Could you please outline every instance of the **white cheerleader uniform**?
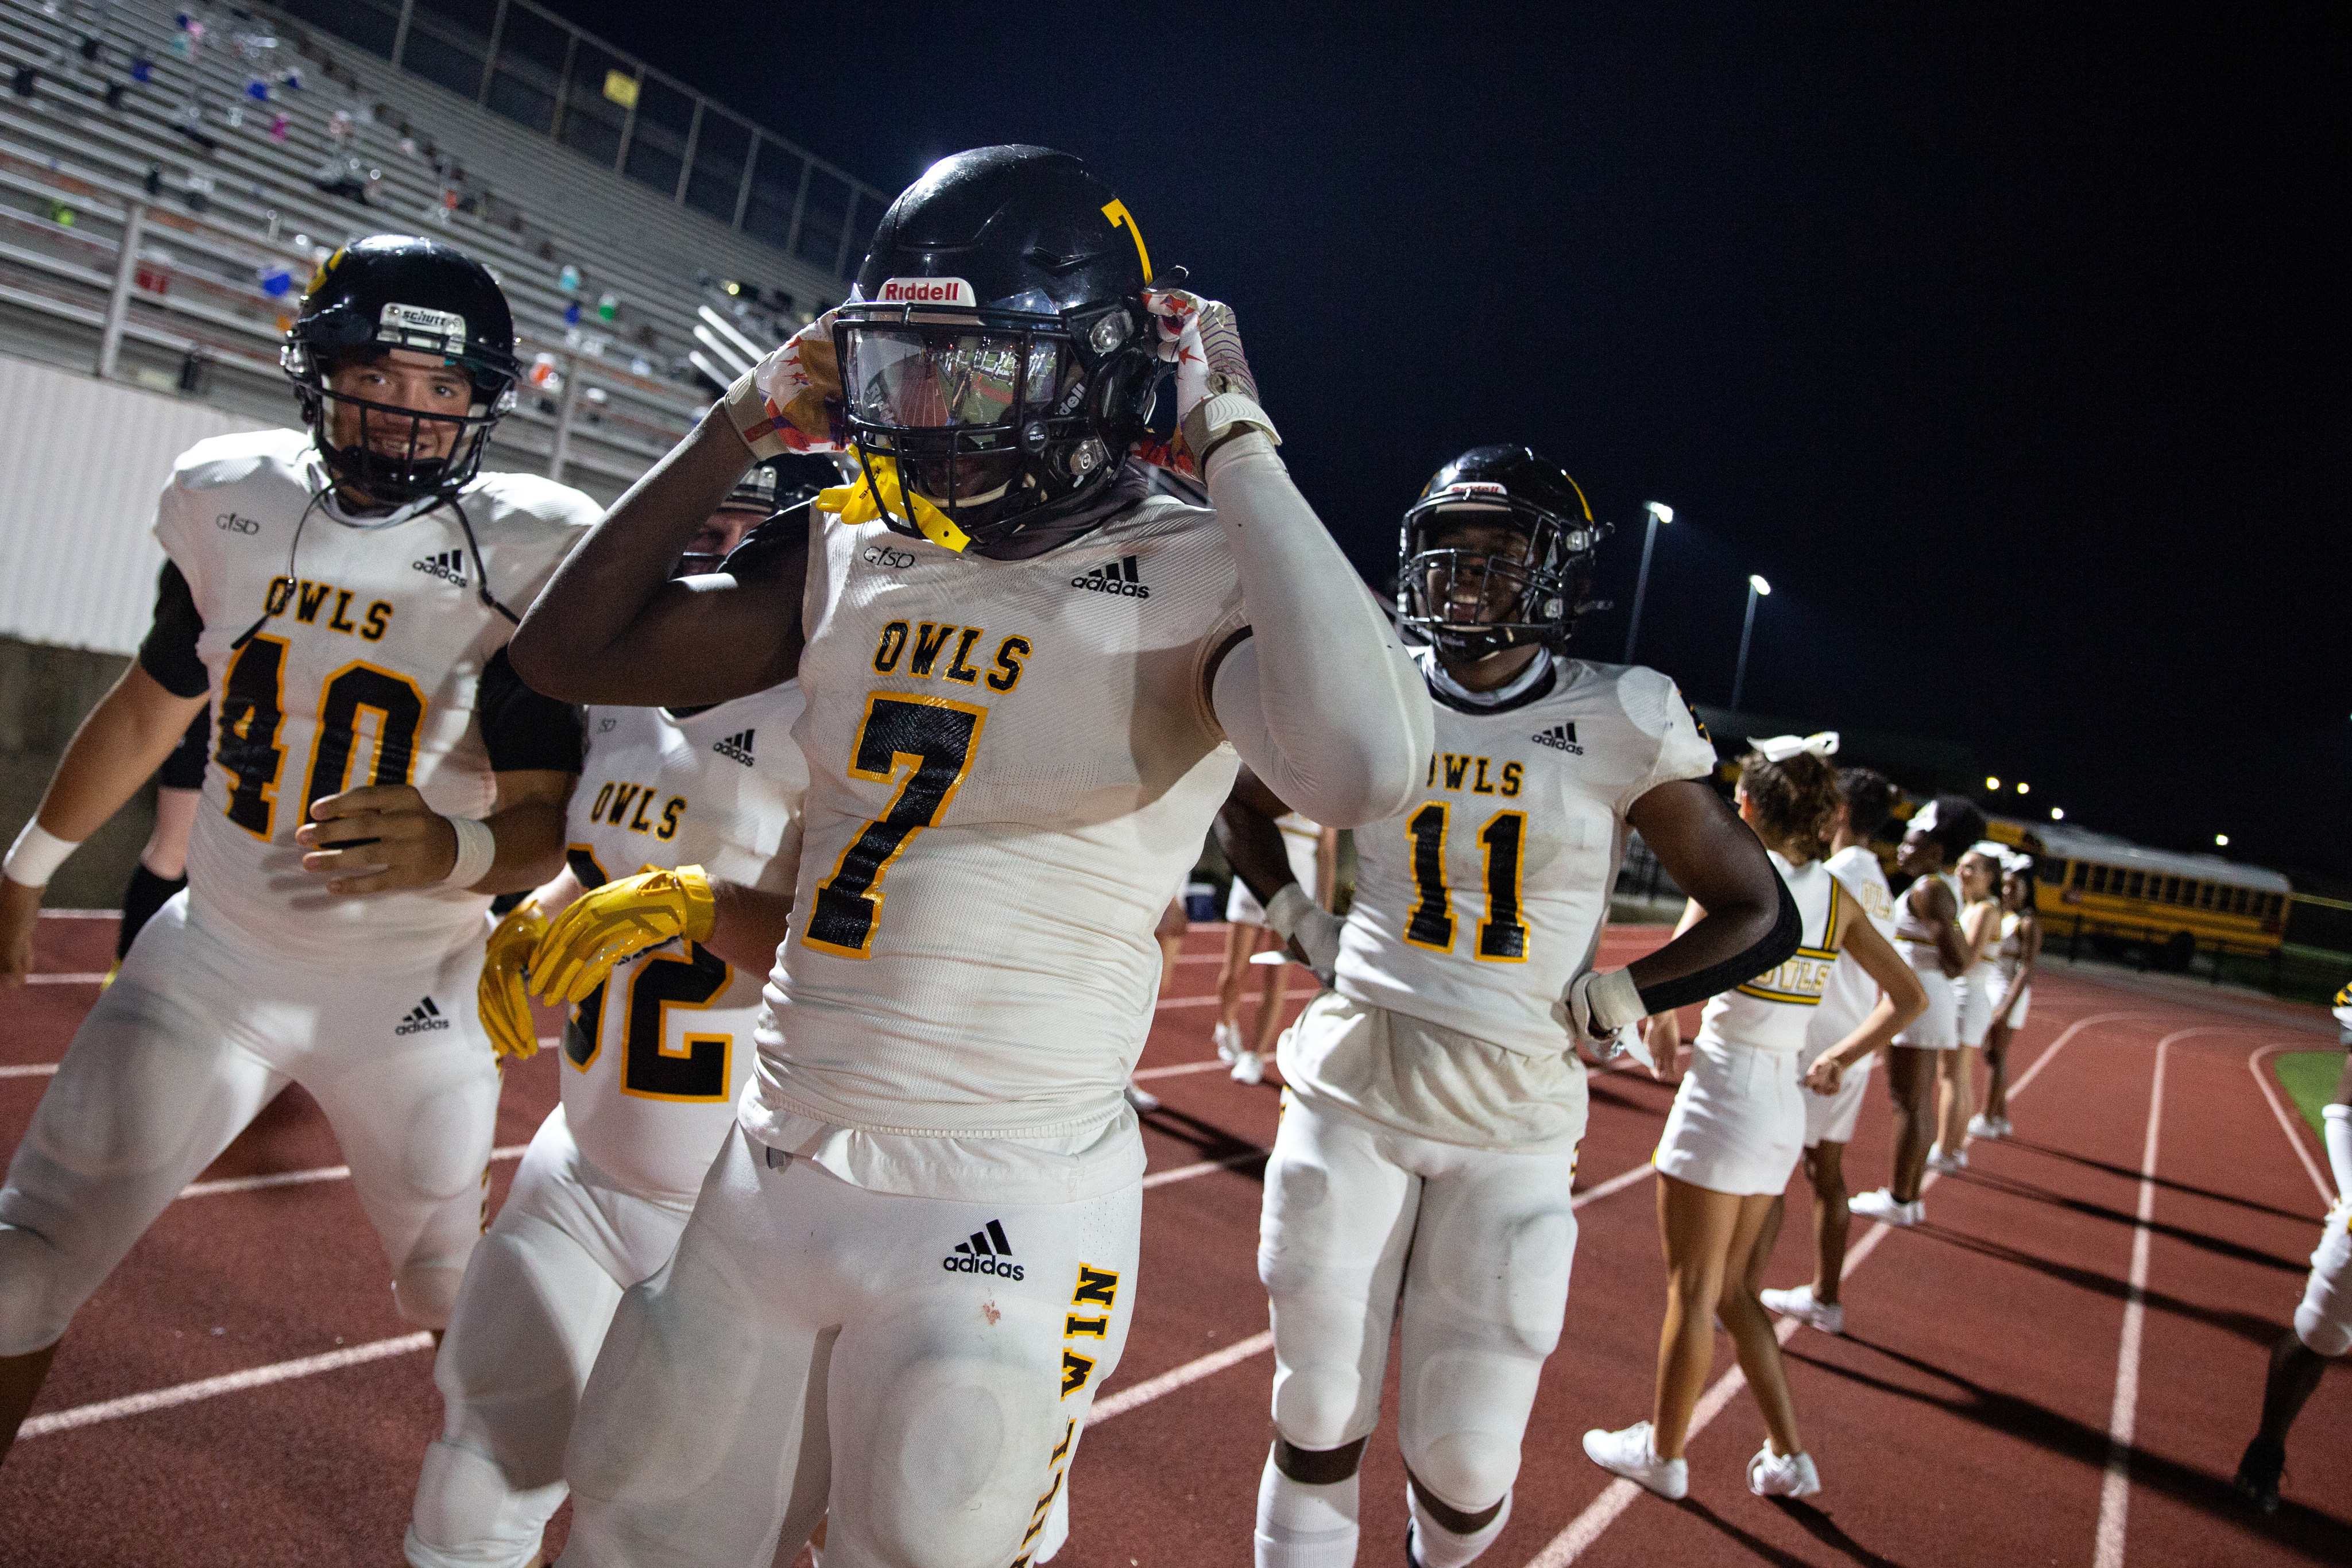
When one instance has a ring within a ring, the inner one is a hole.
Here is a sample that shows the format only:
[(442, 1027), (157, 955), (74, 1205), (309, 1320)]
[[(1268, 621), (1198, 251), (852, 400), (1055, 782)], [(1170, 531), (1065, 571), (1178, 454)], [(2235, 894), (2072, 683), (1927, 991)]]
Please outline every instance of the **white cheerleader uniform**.
[[(1847, 1038), (1876, 1005), (1882, 988), (1850, 952), (1840, 952), (1821, 1001), (1808, 1023), (1805, 1046), (1799, 1059), (1800, 1080), (1818, 1057)], [(1844, 1069), (1836, 1093), (1825, 1096), (1801, 1090), (1805, 1112), (1804, 1146), (1811, 1148), (1824, 1142), (1843, 1145), (1851, 1142), (1875, 1058), (1865, 1057)], [(1824, 864), (1883, 936), (1892, 940), (1895, 923), (1894, 898), (1879, 860), (1868, 846), (1856, 844), (1830, 856)]]
[[(1996, 953), (1996, 977), (1990, 990), (1993, 1016), (1998, 1019), (2022, 967), (2022, 943), (2019, 933), (2024, 918), (2015, 911), (2003, 915), (2001, 940)], [(2007, 1017), (2012, 1031), (2023, 1029), (2031, 1003), (2031, 985), (2029, 981)]]
[(2000, 986), (2000, 974), (1995, 955), (1989, 953), (1979, 957), (1954, 983), (1958, 1016), (1957, 1039), (1962, 1048), (1980, 1048), (1991, 1023)]
[[(1960, 1044), (1958, 1000), (1955, 983), (1942, 971), (1939, 949), (1928, 926), (1912, 911), (1908, 889), (1897, 903), (1895, 936), (1897, 946), (1913, 968), (1927, 994), (1927, 1009), (1894, 1038), (1894, 1044), (1916, 1049), (1952, 1050)], [(1957, 879), (1949, 873), (1939, 873), (1937, 879), (1952, 891), (1956, 904), (1959, 902)]]
[(1780, 967), (1714, 998), (1706, 1004), (1691, 1058), (1653, 1160), (1660, 1174), (1732, 1196), (1781, 1193), (1801, 1153), (1806, 1121), (1797, 1067), (1811, 1019), (1829, 980), (1845, 924), (1862, 908), (1818, 860), (1795, 867), (1777, 852), (1768, 852), (1774, 868), (1789, 887), (1801, 916), (1801, 946)]

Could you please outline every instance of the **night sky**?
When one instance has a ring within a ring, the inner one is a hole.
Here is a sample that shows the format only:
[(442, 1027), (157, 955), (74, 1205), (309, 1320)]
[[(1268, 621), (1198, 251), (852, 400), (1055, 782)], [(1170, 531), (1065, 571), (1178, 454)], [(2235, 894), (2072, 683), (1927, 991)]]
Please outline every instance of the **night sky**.
[(560, 0), (555, 9), (887, 190), (952, 150), (995, 141), (1042, 141), (1087, 157), (1135, 211), (1154, 258), (1234, 305), (1293, 474), (1368, 578), (1393, 573), (1397, 517), (1437, 464), (1469, 444), (1522, 440), (1566, 465), (1620, 532), (1606, 551), (1601, 591), (1618, 605), (1579, 624), (1579, 651), (1621, 657), (1647, 498), (1675, 507), (1659, 543), (1638, 653), (1704, 705), (1727, 702), (1748, 572), (1767, 576), (1744, 706), (1807, 721), (1953, 738), (2074, 822), (2183, 850), (2231, 834), (2233, 857), (2352, 876), (2352, 835), (2340, 819), (2352, 743), (2347, 634), (2347, 99), (2340, 11), (2241, 6), (2152, 25), (2140, 9), (1923, 8), (1550, 7), (1477, 17), (1455, 6), (1297, 19), (1281, 8), (1022, 7), (730, 9)]

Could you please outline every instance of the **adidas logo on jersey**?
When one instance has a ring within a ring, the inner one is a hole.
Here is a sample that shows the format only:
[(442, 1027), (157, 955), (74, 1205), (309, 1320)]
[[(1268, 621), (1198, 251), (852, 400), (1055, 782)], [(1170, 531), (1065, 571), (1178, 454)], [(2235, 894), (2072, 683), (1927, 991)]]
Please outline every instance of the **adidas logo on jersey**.
[(442, 1016), (431, 998), (427, 995), (393, 1031), (398, 1036), (406, 1036), (426, 1031), (446, 1030), (451, 1027), (449, 1020)]
[(992, 1218), (983, 1229), (974, 1231), (966, 1240), (956, 1243), (951, 1252), (941, 1260), (944, 1271), (988, 1274), (1016, 1281), (1025, 1277), (1024, 1268), (1010, 1261), (1013, 1250), (1000, 1221)]
[(435, 576), (461, 588), (467, 585), (462, 551), (453, 549), (436, 553), (411, 563), (414, 570)]
[(1100, 566), (1070, 580), (1072, 588), (1139, 599), (1150, 598), (1150, 589), (1139, 582), (1137, 556), (1129, 555), (1117, 561)]
[(1583, 755), (1583, 748), (1577, 740), (1575, 725), (1571, 722), (1560, 724), (1530, 737), (1535, 743), (1576, 755)]
[(712, 749), (719, 754), (748, 767), (754, 765), (753, 746), (755, 729), (748, 729), (725, 737), (714, 743)]

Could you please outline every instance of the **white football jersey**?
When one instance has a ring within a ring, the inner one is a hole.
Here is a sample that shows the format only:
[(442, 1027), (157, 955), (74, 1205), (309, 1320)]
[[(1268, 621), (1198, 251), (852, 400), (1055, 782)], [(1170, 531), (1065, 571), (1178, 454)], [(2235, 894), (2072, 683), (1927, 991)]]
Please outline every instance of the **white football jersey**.
[[(798, 683), (790, 682), (679, 718), (659, 708), (591, 706), (587, 711), (588, 750), (582, 779), (569, 809), (567, 858), (584, 888), (646, 870), (698, 863), (713, 880), (786, 891), (799, 853), (798, 815), (809, 772), (790, 732), (803, 707)], [(571, 1132), (586, 1159), (632, 1191), (691, 1199), (725, 1137), (755, 1053), (752, 1026), (761, 1009), (762, 972), (737, 969), (706, 948), (672, 940), (617, 965), (604, 984), (577, 1006), (563, 1035), (562, 1103)]]
[(1565, 990), (1595, 953), (1626, 835), (1625, 812), (1646, 792), (1665, 781), (1707, 777), (1716, 754), (1671, 679), (1651, 669), (1557, 659), (1547, 694), (1496, 713), (1466, 712), (1441, 696), (1435, 703), (1435, 751), (1425, 787), (1401, 814), (1355, 831), (1358, 866), (1354, 901), (1343, 929), (1335, 988), (1354, 1000), (1415, 1017), (1525, 1054), (1557, 1055), (1569, 1046)]
[[(1808, 1025), (1806, 1047), (1824, 1049), (1843, 1040), (1866, 1018), (1879, 998), (1881, 987), (1850, 954), (1841, 951), (1832, 967), (1819, 1005)], [(1866, 845), (1854, 844), (1830, 856), (1823, 863), (1882, 936), (1892, 941), (1895, 920), (1893, 895), (1879, 858)]]
[[(514, 628), (478, 596), (477, 565), (452, 505), (400, 510), (384, 518), (350, 518), (334, 505), (324, 465), (305, 432), (278, 430), (208, 438), (182, 455), (160, 499), (154, 534), (187, 582), (203, 625), (196, 650), (210, 677), (215, 743), (187, 858), (192, 917), (291, 961), (331, 970), (423, 966), (478, 937), (488, 897), (446, 886), (353, 896), (330, 894), (321, 878), (303, 871), (293, 835), (314, 799), (361, 785), (414, 784), (439, 813), (481, 819), (494, 805), (492, 773), (475, 712), (478, 681)], [(582, 493), (531, 475), (483, 475), (462, 493), (492, 593), (520, 615), (600, 510)]]
[[(926, 541), (814, 512), (800, 677), (807, 705), (795, 731), (812, 768), (795, 911), (768, 994), (758, 1079), (744, 1105), (746, 1129), (773, 1147), (803, 1147), (808, 1123), (870, 1134), (1056, 1140), (1098, 1134), (1126, 1112), (1121, 1094), (1151, 1019), (1161, 963), (1154, 926), (1190, 869), (1238, 766), (1211, 712), (1203, 680), (1244, 625), (1238, 572), (1214, 512), (1159, 495), (1081, 541), (1022, 562), (953, 554)], [(897, 1178), (836, 1161), (827, 1167), (876, 1186)], [(1141, 1162), (1130, 1131), (1105, 1157)]]
[(1843, 883), (1818, 859), (1794, 867), (1777, 852), (1767, 851), (1771, 865), (1790, 890), (1801, 917), (1801, 937), (1796, 952), (1776, 967), (1710, 999), (1702, 1012), (1698, 1040), (1796, 1053), (1805, 1046), (1808, 1027), (1837, 961), (1844, 925), (1863, 908), (1844, 890)]

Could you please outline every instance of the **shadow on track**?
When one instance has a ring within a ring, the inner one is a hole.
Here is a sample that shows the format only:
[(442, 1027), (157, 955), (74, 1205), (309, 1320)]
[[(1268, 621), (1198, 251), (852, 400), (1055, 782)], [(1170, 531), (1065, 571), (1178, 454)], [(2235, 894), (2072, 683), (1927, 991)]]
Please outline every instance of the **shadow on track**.
[[(2083, 1199), (2064, 1196), (2035, 1184), (1973, 1167), (1945, 1178), (1974, 1184), (2000, 1195), (2044, 1204), (2089, 1218), (2133, 1228), (2140, 1223), (2136, 1214)], [(2160, 1221), (2149, 1221), (2147, 1228), (2152, 1233), (2213, 1255), (2298, 1275), (2308, 1272), (2308, 1258), (2288, 1260), (2208, 1233)], [(2321, 1217), (2289, 1216), (2315, 1228), (2322, 1222)]]
[[(1163, 1103), (1160, 1108), (1139, 1115), (1139, 1121), (1147, 1127), (1195, 1149), (1202, 1158), (1213, 1160), (1265, 1153), (1263, 1146), (1251, 1140), (1242, 1138), (1210, 1122)], [(1255, 1174), (1262, 1179), (1262, 1169)]]
[[(2109, 1434), (2017, 1396), (1986, 1387), (1946, 1368), (1849, 1333), (1842, 1337), (1853, 1345), (1962, 1391), (1965, 1396), (1942, 1396), (1901, 1385), (1879, 1375), (1828, 1362), (1790, 1345), (1783, 1355), (1854, 1385), (1941, 1409), (1966, 1421), (2025, 1440), (2049, 1452), (2104, 1472), (2110, 1450)], [(2314, 1562), (2334, 1565), (2352, 1562), (2352, 1523), (2298, 1502), (2284, 1500), (2278, 1512), (2265, 1520), (2252, 1512), (2234, 1493), (2229, 1478), (2210, 1475), (2136, 1446), (2127, 1451), (2132, 1486), (2160, 1493), (2221, 1522), (2265, 1538)], [(2261, 1385), (2258, 1369), (2249, 1376), (2246, 1428), (2251, 1435)]]
[[(2130, 1299), (2127, 1281), (2095, 1270), (2060, 1262), (1931, 1222), (1916, 1228), (1914, 1233), (2033, 1271), (2120, 1302)], [(2163, 1292), (2144, 1290), (2142, 1299), (2150, 1309), (2211, 1326), (2266, 1349), (2285, 1330), (2284, 1322), (2257, 1314), (2205, 1307)], [(2291, 1310), (2296, 1292), (2287, 1292), (2280, 1300)]]
[(1827, 1512), (1811, 1502), (1791, 1499), (1773, 1500), (1780, 1511), (1824, 1544), (1865, 1568), (1903, 1568), (1900, 1563), (1872, 1550), (1853, 1539)]
[[(2320, 1223), (2324, 1216), (2284, 1209), (2233, 1195), (2160, 1176), (2152, 1178), (2157, 1186), (2178, 1193), (2203, 1197), (2290, 1220), (2314, 1224)], [(2105, 1172), (2137, 1183), (2142, 1175), (2136, 1169), (2045, 1145), (2037, 1144), (2011, 1135), (2000, 1140), (1998, 1147), (2021, 1149)]]

